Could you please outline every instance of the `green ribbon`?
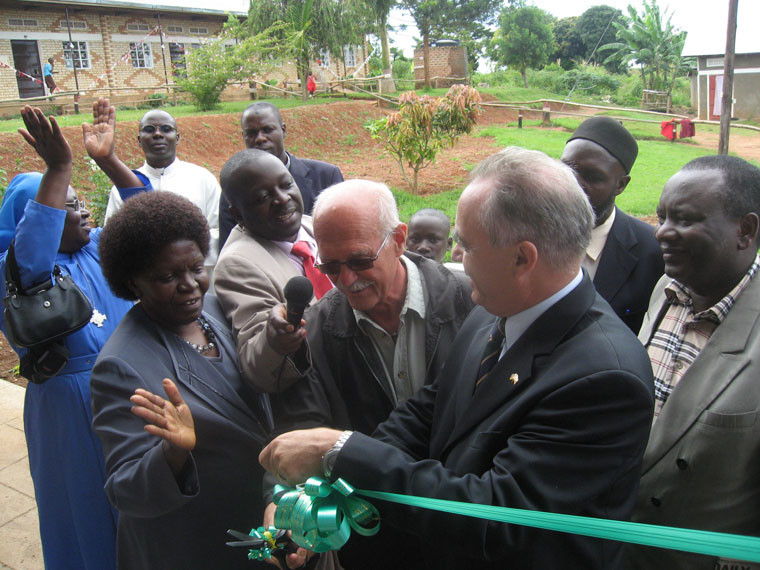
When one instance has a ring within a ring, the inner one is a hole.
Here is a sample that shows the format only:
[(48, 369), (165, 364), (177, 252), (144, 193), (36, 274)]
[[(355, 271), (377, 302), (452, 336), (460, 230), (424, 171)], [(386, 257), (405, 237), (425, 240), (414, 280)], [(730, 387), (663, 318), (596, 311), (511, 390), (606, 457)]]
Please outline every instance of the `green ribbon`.
[(580, 516), (476, 504), (374, 491), (357, 490), (356, 494), (390, 502), (471, 517), (593, 537), (709, 555), (724, 558), (755, 562), (760, 562), (760, 538), (738, 535), (637, 523)]
[(353, 487), (340, 478), (333, 485), (321, 478), (311, 477), (305, 484), (292, 488), (279, 485), (275, 485), (273, 500), (277, 506), (273, 524), (278, 528), (286, 528), (291, 530), (291, 539), (299, 546), (319, 553), (339, 549), (348, 539), (352, 530), (367, 537), (376, 534), (379, 529), (379, 514), (376, 508), (368, 502), (356, 496)]
[(261, 546), (255, 549), (250, 549), (248, 555), (248, 559), (261, 561), (272, 558), (272, 552), (277, 546), (275, 542), (274, 535), (277, 531), (277, 529), (273, 527), (266, 528), (262, 526), (256, 529), (252, 529), (249, 534), (251, 536), (264, 541)]

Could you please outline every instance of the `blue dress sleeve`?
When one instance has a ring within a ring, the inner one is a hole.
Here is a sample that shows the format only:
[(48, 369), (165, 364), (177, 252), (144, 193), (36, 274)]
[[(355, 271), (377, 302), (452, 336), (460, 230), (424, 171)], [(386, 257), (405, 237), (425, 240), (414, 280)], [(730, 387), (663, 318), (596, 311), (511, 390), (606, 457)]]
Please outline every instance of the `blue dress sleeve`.
[(147, 176), (138, 170), (131, 171), (138, 177), (143, 184), (141, 187), (125, 188), (117, 188), (118, 191), (123, 201), (124, 201), (140, 193), (153, 190), (151, 183)]
[(66, 214), (65, 210), (49, 207), (30, 199), (26, 206), (24, 214), (16, 229), (15, 240), (15, 252), (22, 288), (27, 288), (40, 283), (51, 276), (60, 244), (65, 222)]

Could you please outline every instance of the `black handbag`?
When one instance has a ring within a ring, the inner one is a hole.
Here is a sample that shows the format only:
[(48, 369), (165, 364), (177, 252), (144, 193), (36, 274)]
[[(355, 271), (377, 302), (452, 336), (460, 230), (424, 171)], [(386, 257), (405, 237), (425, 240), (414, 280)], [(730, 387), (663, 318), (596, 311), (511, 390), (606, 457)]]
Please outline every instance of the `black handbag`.
[(19, 347), (32, 348), (43, 347), (84, 327), (91, 319), (93, 308), (89, 300), (69, 275), (64, 275), (56, 264), (54, 268), (52, 284), (49, 277), (42, 283), (25, 290), (22, 289), (12, 241), (8, 251), (5, 272), (7, 296), (2, 300), (5, 306), (4, 315), (7, 335), (10, 341)]

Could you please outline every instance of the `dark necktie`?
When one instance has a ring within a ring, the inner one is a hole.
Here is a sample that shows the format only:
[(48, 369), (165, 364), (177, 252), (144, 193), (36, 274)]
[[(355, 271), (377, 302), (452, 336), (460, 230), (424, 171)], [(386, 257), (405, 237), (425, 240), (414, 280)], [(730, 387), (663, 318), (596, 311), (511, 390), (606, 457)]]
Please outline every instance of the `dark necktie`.
[(291, 252), (295, 255), (303, 259), (304, 274), (312, 284), (316, 299), (320, 299), (325, 294), (333, 287), (332, 283), (327, 276), (314, 267), (315, 258), (312, 253), (308, 243), (305, 241), (297, 241), (293, 246)]
[(488, 374), (499, 359), (505, 337), (505, 328), (506, 316), (498, 319), (492, 330), (491, 334), (485, 348), (478, 371), (477, 378), (475, 386), (477, 387)]

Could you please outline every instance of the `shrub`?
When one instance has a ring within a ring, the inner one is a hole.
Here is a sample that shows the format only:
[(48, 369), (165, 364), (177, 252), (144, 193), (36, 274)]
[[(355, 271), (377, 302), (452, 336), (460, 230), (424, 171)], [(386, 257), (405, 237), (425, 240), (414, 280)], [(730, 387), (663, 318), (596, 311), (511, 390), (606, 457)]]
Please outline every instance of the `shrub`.
[(88, 208), (94, 221), (97, 226), (102, 227), (104, 223), (106, 211), (112, 185), (111, 181), (108, 177), (97, 165), (93, 159), (89, 157), (83, 158), (90, 169), (88, 175), (88, 179), (92, 185), (92, 190), (88, 195)]
[[(419, 171), (434, 162), (437, 152), (444, 147), (453, 145), (458, 136), (471, 131), (478, 116), (482, 111), (480, 94), (472, 87), (461, 85), (453, 85), (444, 97), (438, 98), (425, 95), (419, 96), (413, 91), (401, 94), (399, 98), (399, 111), (366, 125), (372, 137), (380, 141), (398, 163), (404, 178), (410, 186), (413, 194), (417, 194)], [(412, 180), (407, 175), (405, 165), (412, 170)]]

